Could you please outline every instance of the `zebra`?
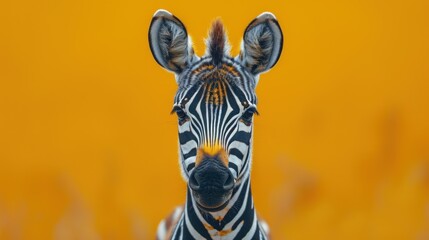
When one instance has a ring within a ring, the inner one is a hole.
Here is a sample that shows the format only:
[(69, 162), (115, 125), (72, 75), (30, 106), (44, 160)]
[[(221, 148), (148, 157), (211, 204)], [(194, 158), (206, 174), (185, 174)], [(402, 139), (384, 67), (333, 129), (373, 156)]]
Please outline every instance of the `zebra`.
[(258, 113), (255, 90), (260, 74), (270, 70), (277, 62), (281, 54), (283, 45), (283, 34), (276, 18), (271, 12), (264, 12), (251, 21), (245, 30), (239, 55), (235, 57), (230, 57), (230, 47), (222, 22), (218, 19), (213, 22), (206, 43), (206, 53), (200, 58), (194, 52), (191, 40), (183, 23), (168, 11), (160, 9), (154, 15), (151, 21), (149, 31), (149, 43), (152, 54), (157, 63), (167, 70), (174, 73), (178, 89), (175, 96), (172, 112), (178, 116), (179, 161), (182, 175), (187, 184), (187, 194), (184, 206), (176, 208), (173, 213), (159, 224), (156, 239), (269, 239), (268, 225), (259, 219), (255, 211), (250, 184), (250, 173), (252, 160), (253, 116)]

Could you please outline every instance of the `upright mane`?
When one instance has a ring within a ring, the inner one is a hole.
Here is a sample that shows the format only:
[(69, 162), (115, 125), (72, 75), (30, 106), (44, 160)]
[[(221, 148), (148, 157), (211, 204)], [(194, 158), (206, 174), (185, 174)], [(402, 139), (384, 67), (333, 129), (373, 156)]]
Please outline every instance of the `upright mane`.
[(207, 44), (207, 48), (206, 55), (210, 55), (212, 58), (214, 65), (216, 65), (220, 64), (223, 57), (225, 56), (229, 56), (229, 52), (230, 48), (225, 31), (223, 25), (223, 24), (220, 19), (216, 19), (213, 23), (211, 28), (209, 32), (209, 36), (206, 43)]

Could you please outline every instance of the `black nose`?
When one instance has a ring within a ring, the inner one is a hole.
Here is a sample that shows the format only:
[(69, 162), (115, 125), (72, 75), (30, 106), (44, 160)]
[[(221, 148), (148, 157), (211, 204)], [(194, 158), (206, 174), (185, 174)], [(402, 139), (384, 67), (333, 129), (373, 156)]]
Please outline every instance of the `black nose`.
[(208, 160), (203, 160), (201, 164), (193, 170), (189, 178), (189, 185), (192, 190), (198, 192), (203, 192), (222, 193), (230, 191), (234, 186), (234, 178), (230, 170), (226, 167), (219, 161), (214, 159), (206, 159)]

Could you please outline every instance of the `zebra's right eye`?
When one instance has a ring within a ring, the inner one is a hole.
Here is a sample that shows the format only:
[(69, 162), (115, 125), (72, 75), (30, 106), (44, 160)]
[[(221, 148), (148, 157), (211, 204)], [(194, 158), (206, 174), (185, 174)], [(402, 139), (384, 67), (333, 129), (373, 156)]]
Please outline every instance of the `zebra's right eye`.
[(177, 106), (175, 106), (172, 111), (176, 113), (178, 117), (179, 125), (182, 125), (189, 120), (189, 118), (182, 108), (181, 108)]

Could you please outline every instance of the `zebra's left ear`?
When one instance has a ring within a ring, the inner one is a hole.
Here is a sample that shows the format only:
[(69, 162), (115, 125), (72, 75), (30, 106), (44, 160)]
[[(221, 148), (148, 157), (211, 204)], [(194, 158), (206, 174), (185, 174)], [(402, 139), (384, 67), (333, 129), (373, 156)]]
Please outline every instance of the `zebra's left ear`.
[(239, 55), (236, 59), (241, 62), (243, 66), (247, 68), (252, 74), (257, 75), (271, 69), (277, 62), (282, 52), (283, 40), (282, 31), (278, 22), (273, 14), (269, 12), (264, 12), (253, 20), (247, 27), (244, 34), (241, 46), (241, 50)]

